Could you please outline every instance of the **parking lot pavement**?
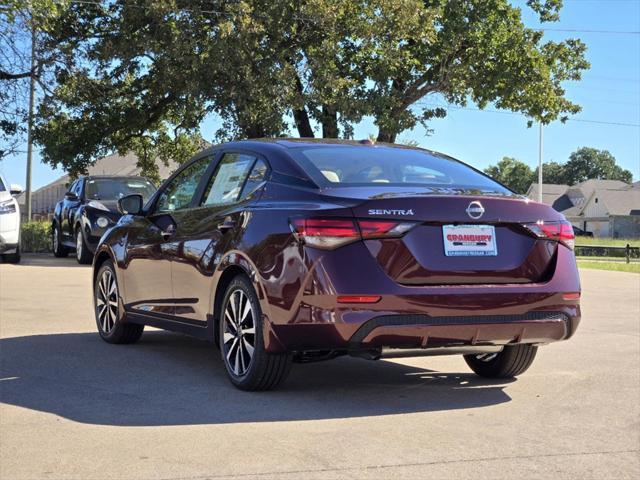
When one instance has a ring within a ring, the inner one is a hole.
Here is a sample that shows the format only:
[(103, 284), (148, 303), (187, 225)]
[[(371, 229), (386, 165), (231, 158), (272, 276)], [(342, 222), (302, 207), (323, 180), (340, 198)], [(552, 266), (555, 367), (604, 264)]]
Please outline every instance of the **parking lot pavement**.
[(20, 265), (0, 265), (0, 479), (87, 479), (324, 478), (640, 478), (640, 275), (583, 269), (583, 321), (574, 339), (541, 348), (531, 370), (514, 382), (485, 381), (472, 375), (461, 357), (433, 357), (390, 362), (345, 358), (323, 363), (295, 366), (287, 383), (278, 392), (242, 393), (228, 383), (214, 346), (174, 334), (149, 330), (137, 345), (119, 346), (104, 344), (96, 334), (91, 305), (91, 268), (78, 266), (74, 260), (30, 256)]

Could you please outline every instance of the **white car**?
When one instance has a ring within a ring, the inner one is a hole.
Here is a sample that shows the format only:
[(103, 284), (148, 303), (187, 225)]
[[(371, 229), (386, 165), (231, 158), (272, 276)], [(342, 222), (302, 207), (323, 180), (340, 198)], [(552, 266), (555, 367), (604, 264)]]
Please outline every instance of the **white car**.
[(20, 194), (23, 190), (21, 186), (14, 184), (8, 186), (4, 179), (0, 175), (0, 255), (3, 261), (10, 263), (18, 263), (20, 260), (20, 212), (18, 203), (15, 197)]

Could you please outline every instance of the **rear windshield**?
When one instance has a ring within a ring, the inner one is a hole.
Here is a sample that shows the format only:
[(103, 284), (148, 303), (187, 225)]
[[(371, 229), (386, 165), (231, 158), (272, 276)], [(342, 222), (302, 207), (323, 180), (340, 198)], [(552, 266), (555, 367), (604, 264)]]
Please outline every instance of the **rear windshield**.
[(322, 186), (367, 185), (379, 185), (398, 186), (410, 184), (423, 186), (489, 190), (502, 193), (511, 193), (507, 189), (481, 173), (458, 161), (444, 156), (437, 156), (425, 151), (411, 149), (380, 147), (338, 146), (297, 149), (294, 153), (294, 157), (314, 180)]
[(141, 194), (145, 202), (156, 191), (156, 187), (146, 179), (140, 178), (115, 178), (111, 179), (91, 179), (86, 182), (86, 191), (85, 195), (87, 199), (102, 200), (116, 200), (124, 196), (131, 194)]

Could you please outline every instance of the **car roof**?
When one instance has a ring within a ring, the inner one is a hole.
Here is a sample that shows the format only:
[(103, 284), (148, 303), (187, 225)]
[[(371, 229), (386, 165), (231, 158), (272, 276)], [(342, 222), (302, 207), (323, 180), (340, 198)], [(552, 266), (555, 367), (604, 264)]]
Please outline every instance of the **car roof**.
[(127, 175), (124, 176), (120, 175), (87, 175), (80, 178), (89, 179), (142, 179), (147, 180), (145, 176)]
[(428, 149), (415, 146), (373, 141), (369, 139), (356, 140), (325, 138), (262, 138), (257, 139), (234, 141), (219, 146), (233, 146), (231, 145), (257, 147), (261, 145), (276, 145), (282, 148), (287, 149), (313, 148), (349, 146), (365, 148), (385, 148), (424, 151), (442, 156), (447, 155)]
[(187, 163), (191, 163), (208, 156), (215, 155), (218, 151), (236, 150), (240, 152), (244, 150), (250, 153), (267, 155), (273, 171), (317, 184), (302, 167), (294, 159), (292, 155), (294, 151), (302, 149), (329, 147), (342, 147), (346, 146), (364, 148), (376, 148), (412, 150), (427, 153), (445, 159), (453, 160), (459, 162), (459, 160), (445, 154), (435, 151), (419, 147), (381, 142), (374, 142), (368, 139), (362, 140), (329, 139), (324, 138), (264, 138), (232, 141), (210, 146), (194, 155)]

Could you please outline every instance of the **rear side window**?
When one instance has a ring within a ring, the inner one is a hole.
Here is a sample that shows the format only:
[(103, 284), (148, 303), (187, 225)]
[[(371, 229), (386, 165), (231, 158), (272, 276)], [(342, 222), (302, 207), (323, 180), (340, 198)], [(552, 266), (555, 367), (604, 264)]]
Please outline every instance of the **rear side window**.
[(200, 181), (211, 161), (211, 157), (205, 157), (193, 163), (180, 172), (162, 191), (157, 202), (156, 212), (169, 212), (177, 210), (181, 210), (189, 207)]
[(2, 178), (0, 178), (0, 191), (5, 191), (6, 189), (4, 184), (2, 180)]
[(226, 153), (222, 158), (207, 187), (205, 193), (203, 205), (207, 206), (220, 205), (226, 205), (234, 203), (239, 199), (248, 176), (254, 165), (256, 158), (250, 155), (235, 153)]
[(262, 159), (257, 159), (246, 181), (241, 193), (240, 198), (244, 198), (248, 196), (258, 189), (262, 185), (265, 180), (268, 168), (266, 164)]
[(508, 190), (488, 177), (462, 163), (448, 157), (435, 155), (425, 151), (385, 147), (346, 146), (319, 147), (299, 149), (293, 152), (293, 156), (298, 162), (316, 182), (323, 186), (340, 185), (387, 185), (391, 186), (414, 185), (422, 185), (430, 187), (442, 187), (480, 189), (508, 193)]

